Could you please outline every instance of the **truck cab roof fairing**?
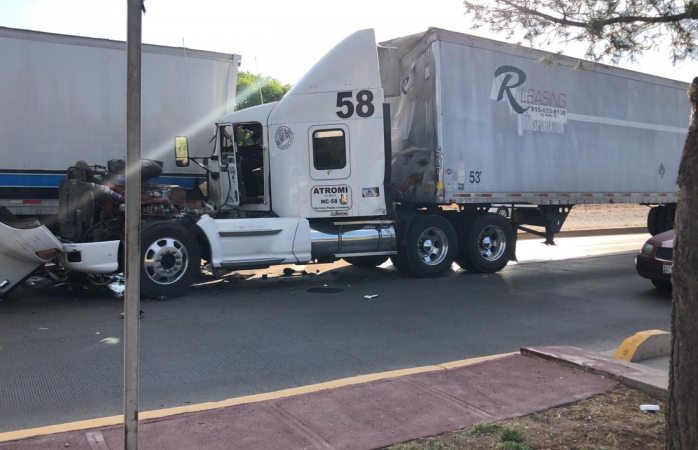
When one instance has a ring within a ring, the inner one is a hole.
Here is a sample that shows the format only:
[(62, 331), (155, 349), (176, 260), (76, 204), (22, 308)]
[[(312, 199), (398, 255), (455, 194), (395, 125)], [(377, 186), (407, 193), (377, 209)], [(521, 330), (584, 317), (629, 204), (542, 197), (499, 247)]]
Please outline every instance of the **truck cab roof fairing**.
[(258, 105), (230, 113), (220, 117), (216, 120), (216, 124), (232, 123), (236, 123), (259, 122), (265, 124), (269, 115), (277, 103), (278, 102), (265, 103), (267, 104)]
[[(378, 68), (378, 59), (376, 50), (375, 33), (373, 29), (367, 29), (358, 31), (350, 35), (338, 44), (313, 66), (289, 92), (288, 95), (293, 95), (334, 91), (341, 91), (371, 88), (379, 88), (381, 84)], [(357, 61), (365, 60), (367, 57), (374, 58), (375, 62), (371, 64), (356, 64)]]

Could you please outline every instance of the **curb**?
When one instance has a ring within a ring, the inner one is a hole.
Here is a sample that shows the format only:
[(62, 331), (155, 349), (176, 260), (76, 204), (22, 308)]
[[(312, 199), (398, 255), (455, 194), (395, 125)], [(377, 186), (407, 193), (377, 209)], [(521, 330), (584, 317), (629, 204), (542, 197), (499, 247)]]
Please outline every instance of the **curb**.
[(662, 356), (667, 356), (671, 354), (671, 334), (665, 331), (656, 330), (647, 330), (638, 332), (624, 340), (615, 351), (613, 355), (614, 358), (630, 362), (635, 362)]
[(529, 357), (536, 357), (557, 362), (566, 366), (579, 368), (589, 372), (604, 376), (617, 380), (657, 398), (666, 400), (667, 396), (669, 379), (668, 374), (660, 370), (639, 364), (623, 361), (597, 353), (570, 346), (545, 346), (541, 347), (533, 347), (521, 348), (521, 355)]
[[(158, 420), (177, 415), (193, 413), (239, 405), (286, 398), (298, 395), (363, 384), (374, 381), (397, 378), (402, 376), (453, 369), (477, 364), (502, 358), (519, 353), (517, 352), (508, 352), (425, 366), (361, 375), (304, 386), (265, 393), (256, 394), (216, 401), (154, 410), (142, 411), (139, 415), (139, 421)], [(53, 434), (114, 426), (123, 424), (123, 414), (105, 417), (88, 419), (72, 422), (4, 432), (0, 432), (0, 443), (20, 440)]]

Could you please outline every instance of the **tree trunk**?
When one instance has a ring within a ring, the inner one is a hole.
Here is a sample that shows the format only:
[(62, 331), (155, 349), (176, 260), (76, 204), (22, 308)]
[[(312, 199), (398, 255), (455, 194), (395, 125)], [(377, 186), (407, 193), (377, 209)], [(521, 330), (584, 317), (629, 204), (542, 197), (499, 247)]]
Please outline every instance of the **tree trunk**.
[(688, 134), (683, 151), (678, 180), (679, 190), (675, 227), (676, 235), (674, 247), (672, 329), (672, 348), (668, 400), (666, 445), (669, 450), (685, 449), (690, 450), (698, 449), (698, 77), (693, 80), (688, 92), (692, 110)]

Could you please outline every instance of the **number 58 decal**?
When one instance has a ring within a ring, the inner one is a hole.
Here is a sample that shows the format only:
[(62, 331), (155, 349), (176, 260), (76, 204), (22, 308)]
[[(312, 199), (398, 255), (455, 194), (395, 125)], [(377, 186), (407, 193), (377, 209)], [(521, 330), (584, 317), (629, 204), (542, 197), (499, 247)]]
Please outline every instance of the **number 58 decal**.
[(374, 98), (373, 93), (368, 90), (362, 90), (357, 92), (356, 97), (356, 106), (352, 101), (353, 93), (350, 91), (337, 92), (337, 97), (336, 106), (340, 109), (336, 112), (337, 116), (343, 119), (350, 118), (355, 112), (360, 117), (364, 118), (372, 116), (375, 112), (375, 108), (372, 102)]

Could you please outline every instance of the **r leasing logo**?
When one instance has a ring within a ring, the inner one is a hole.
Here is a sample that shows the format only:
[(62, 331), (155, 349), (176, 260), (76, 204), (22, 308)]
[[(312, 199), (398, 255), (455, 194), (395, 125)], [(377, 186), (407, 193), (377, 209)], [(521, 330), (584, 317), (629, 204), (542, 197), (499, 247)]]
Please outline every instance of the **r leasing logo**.
[(518, 127), (518, 134), (523, 135), (523, 131), (564, 134), (567, 120), (567, 112), (566, 108), (567, 94), (544, 89), (528, 88), (524, 85), (527, 79), (526, 72), (514, 66), (505, 65), (499, 67), (495, 70), (489, 99), (499, 102), (506, 102), (511, 113), (517, 115)]

